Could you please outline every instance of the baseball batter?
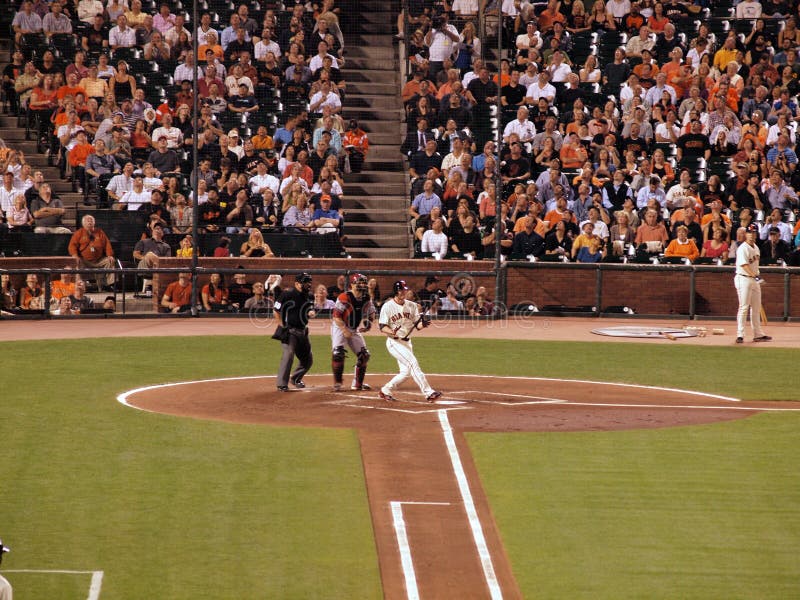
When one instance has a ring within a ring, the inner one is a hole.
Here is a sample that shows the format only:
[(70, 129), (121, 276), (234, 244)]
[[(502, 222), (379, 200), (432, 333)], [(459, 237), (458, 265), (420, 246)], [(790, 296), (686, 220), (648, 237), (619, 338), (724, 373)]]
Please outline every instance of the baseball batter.
[(379, 320), (379, 328), (387, 337), (386, 345), (390, 354), (397, 360), (400, 372), (390, 381), (380, 389), (379, 394), (383, 400), (392, 401), (398, 400), (393, 396), (394, 389), (402, 384), (409, 376), (413, 378), (428, 402), (434, 402), (443, 395), (430, 386), (425, 375), (422, 371), (414, 354), (412, 345), (409, 338), (413, 330), (428, 327), (431, 321), (419, 316), (419, 307), (415, 302), (405, 300), (405, 293), (408, 288), (403, 280), (395, 282), (393, 286), (393, 298), (385, 302), (381, 309)]
[(362, 334), (370, 329), (375, 316), (376, 311), (368, 292), (368, 280), (363, 274), (357, 273), (350, 276), (350, 290), (338, 295), (332, 313), (331, 337), (332, 343), (332, 368), (334, 379), (333, 390), (338, 391), (342, 389), (346, 350), (345, 346), (349, 347), (356, 356), (356, 362), (354, 376), (351, 386), (351, 390), (368, 390), (372, 388), (364, 380), (370, 355)]
[(736, 254), (736, 272), (734, 281), (738, 296), (739, 304), (737, 316), (737, 344), (743, 343), (746, 323), (749, 311), (755, 342), (764, 342), (772, 340), (770, 336), (765, 335), (761, 327), (761, 290), (759, 272), (760, 251), (756, 241), (758, 230), (757, 224), (752, 224), (746, 229), (745, 242), (738, 247)]

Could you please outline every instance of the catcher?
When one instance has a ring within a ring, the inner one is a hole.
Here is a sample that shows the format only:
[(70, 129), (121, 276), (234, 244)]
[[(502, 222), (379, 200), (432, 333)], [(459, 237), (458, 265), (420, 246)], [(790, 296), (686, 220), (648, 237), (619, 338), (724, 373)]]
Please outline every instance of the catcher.
[(379, 394), (381, 399), (389, 401), (397, 400), (392, 394), (395, 388), (402, 384), (409, 376), (413, 378), (428, 402), (434, 402), (441, 397), (442, 393), (433, 389), (428, 382), (415, 357), (409, 337), (414, 330), (428, 327), (431, 321), (423, 316), (419, 316), (419, 306), (415, 302), (405, 300), (405, 293), (408, 289), (404, 280), (394, 282), (393, 288), (393, 297), (385, 302), (382, 307), (379, 320), (379, 328), (387, 337), (386, 345), (389, 352), (397, 361), (400, 371), (397, 375), (380, 389)]
[(333, 320), (331, 327), (332, 349), (332, 368), (334, 379), (333, 390), (338, 391), (342, 389), (346, 350), (345, 346), (349, 346), (356, 357), (354, 377), (351, 386), (351, 390), (368, 390), (372, 388), (364, 380), (370, 355), (362, 334), (370, 329), (375, 316), (376, 311), (368, 292), (368, 280), (363, 274), (357, 273), (349, 277), (350, 290), (338, 295), (332, 313)]

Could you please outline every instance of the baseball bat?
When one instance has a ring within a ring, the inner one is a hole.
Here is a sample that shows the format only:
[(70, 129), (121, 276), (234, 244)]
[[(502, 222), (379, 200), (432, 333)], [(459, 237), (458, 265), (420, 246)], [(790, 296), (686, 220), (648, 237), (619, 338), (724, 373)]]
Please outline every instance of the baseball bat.
[(760, 315), (761, 321), (763, 325), (767, 325), (768, 323), (768, 319), (765, 311), (762, 305), (760, 308)]

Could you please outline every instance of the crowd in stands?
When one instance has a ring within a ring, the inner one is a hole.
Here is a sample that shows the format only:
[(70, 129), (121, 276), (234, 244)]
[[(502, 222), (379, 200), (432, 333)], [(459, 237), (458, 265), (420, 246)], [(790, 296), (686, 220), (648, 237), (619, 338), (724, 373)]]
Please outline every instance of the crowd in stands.
[[(339, 25), (340, 7), (332, 0), (303, 3), (205, 1), (197, 23), (190, 23), (191, 11), (176, 0), (162, 2), (135, 0), (24, 0), (12, 22), (13, 60), (1, 71), (5, 113), (14, 114), (76, 192), (82, 192), (84, 204), (99, 209), (141, 211), (150, 217), (142, 238), (151, 238), (153, 223), (168, 233), (190, 234), (195, 215), (201, 232), (248, 233), (255, 230), (331, 233), (343, 238), (344, 173), (361, 169), (370, 143), (356, 121), (342, 116), (346, 85), (342, 74), (344, 37)], [(65, 205), (39, 170), (32, 170), (19, 148), (0, 147), (0, 172), (4, 173), (0, 198), (0, 232), (68, 233)], [(192, 80), (198, 79), (197, 166), (192, 163), (194, 140)], [(171, 247), (172, 256), (187, 248)], [(199, 43), (196, 57), (191, 41)], [(196, 175), (197, 189), (190, 185)]]
[[(603, 261), (730, 262), (748, 224), (759, 224), (762, 263), (800, 265), (800, 223), (797, 218), (800, 177), (798, 162), (800, 3), (795, 0), (706, 1), (558, 0), (545, 1), (408, 0), (398, 18), (398, 37), (403, 40), (411, 75), (402, 90), (408, 130), (400, 150), (407, 156), (412, 187), (410, 212), (418, 257), (484, 258), (493, 256), (498, 235), (503, 256), (515, 259), (591, 262)], [(497, 197), (502, 211), (498, 232), (495, 228)], [(502, 53), (497, 54), (498, 36), (502, 36)]]

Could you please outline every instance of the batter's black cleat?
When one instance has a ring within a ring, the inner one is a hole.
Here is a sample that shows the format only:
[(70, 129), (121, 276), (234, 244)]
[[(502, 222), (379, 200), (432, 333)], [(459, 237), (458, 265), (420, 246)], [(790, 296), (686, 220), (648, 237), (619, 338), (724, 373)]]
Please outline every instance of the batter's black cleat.
[(280, 392), (287, 392), (289, 391), (289, 387), (287, 386), (277, 386), (277, 390)]
[(396, 402), (398, 400), (390, 394), (386, 394), (381, 390), (379, 390), (379, 397), (383, 400), (392, 402)]
[(433, 403), (437, 400), (442, 397), (442, 393), (438, 391), (435, 391), (432, 393), (426, 398), (427, 402)]
[(365, 383), (363, 383), (359, 386), (358, 384), (353, 384), (350, 389), (354, 391), (365, 390), (372, 390), (371, 386)]
[(754, 338), (753, 342), (767, 342), (772, 341), (772, 340), (771, 336), (763, 335), (758, 337)]
[(291, 382), (293, 386), (299, 389), (301, 389), (306, 388), (306, 384), (301, 380), (303, 379), (292, 379)]
[(743, 337), (737, 337), (736, 339), (736, 343), (738, 344), (742, 344), (744, 341)]

